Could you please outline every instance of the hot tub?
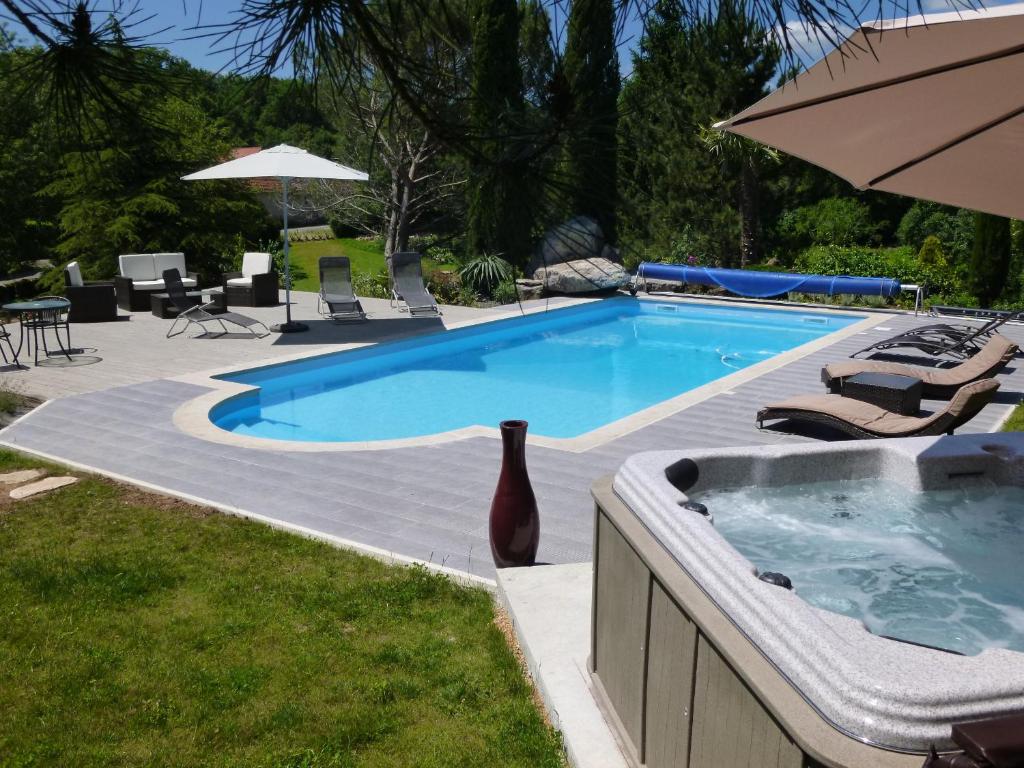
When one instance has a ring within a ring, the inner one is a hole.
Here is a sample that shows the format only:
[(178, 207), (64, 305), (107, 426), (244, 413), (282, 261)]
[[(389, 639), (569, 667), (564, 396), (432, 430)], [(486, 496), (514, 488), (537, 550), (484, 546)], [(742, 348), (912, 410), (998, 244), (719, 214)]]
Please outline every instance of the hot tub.
[[(957, 750), (950, 730), (955, 724), (1024, 714), (1024, 586), (1024, 566), (1011, 555), (1024, 550), (1024, 437), (1016, 435), (971, 436), (641, 454), (629, 458), (613, 478), (596, 483), (595, 562), (591, 670), (596, 689), (633, 762), (650, 766), (920, 766), (928, 749)], [(838, 561), (833, 568), (808, 546), (829, 536)], [(896, 519), (904, 503), (919, 511)], [(868, 512), (876, 516), (870, 525), (855, 519)], [(996, 551), (1011, 554), (1009, 562), (998, 561)]]

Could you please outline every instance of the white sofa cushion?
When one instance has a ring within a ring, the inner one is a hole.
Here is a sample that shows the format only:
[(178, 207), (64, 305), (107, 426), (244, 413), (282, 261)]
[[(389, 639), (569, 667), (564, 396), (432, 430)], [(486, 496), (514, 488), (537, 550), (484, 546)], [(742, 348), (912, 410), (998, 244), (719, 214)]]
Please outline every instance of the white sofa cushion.
[(145, 280), (152, 280), (160, 277), (155, 270), (154, 258), (152, 254), (124, 254), (119, 256), (119, 271), (121, 276), (128, 277), (134, 281)]
[[(133, 280), (133, 288), (137, 290), (155, 290), (164, 291), (166, 286), (162, 278), (161, 279), (149, 280), (139, 281), (141, 280)], [(182, 284), (187, 289), (195, 288), (197, 284), (196, 280), (192, 278), (182, 278)]]
[(252, 277), (241, 277), (239, 278), (231, 278), (227, 279), (226, 283), (228, 286), (245, 287), (251, 287), (252, 283)]
[(183, 253), (157, 253), (153, 254), (154, 268), (154, 278), (162, 278), (163, 272), (168, 269), (177, 269), (180, 276), (184, 279), (188, 275), (185, 262), (185, 257)]
[(243, 256), (241, 271), (244, 278), (250, 278), (254, 275), (270, 273), (272, 266), (272, 259), (270, 253), (258, 252), (245, 252)]
[(66, 270), (69, 280), (69, 285), (79, 287), (84, 285), (84, 283), (80, 267), (77, 261), (73, 261), (66, 266)]

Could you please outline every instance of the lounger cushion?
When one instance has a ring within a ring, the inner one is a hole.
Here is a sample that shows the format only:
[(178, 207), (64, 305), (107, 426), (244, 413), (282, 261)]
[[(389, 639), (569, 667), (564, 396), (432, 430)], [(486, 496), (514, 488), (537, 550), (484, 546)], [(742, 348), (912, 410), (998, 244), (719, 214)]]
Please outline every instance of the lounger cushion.
[(186, 266), (184, 253), (177, 252), (175, 253), (153, 253), (154, 271), (154, 278), (158, 278), (162, 276), (163, 272), (168, 269), (177, 269), (179, 274), (183, 279), (188, 275)]
[[(137, 290), (156, 290), (163, 291), (166, 287), (163, 279), (157, 279), (153, 280), (133, 280), (133, 288)], [(181, 280), (182, 284), (187, 289), (191, 289), (196, 287), (197, 283), (195, 279), (186, 277)]]
[(153, 254), (123, 254), (119, 256), (119, 272), (121, 276), (128, 277), (134, 281), (139, 280), (152, 280), (158, 278), (158, 274), (155, 269)]
[(68, 285), (78, 287), (85, 286), (80, 267), (77, 261), (72, 261), (65, 268), (68, 275), (69, 282)]
[(972, 381), (992, 370), (1008, 363), (1019, 350), (1016, 344), (1000, 334), (994, 334), (978, 353), (964, 362), (949, 368), (935, 368), (912, 366), (895, 362), (862, 360), (853, 359), (829, 364), (825, 367), (823, 379), (827, 381), (847, 378), (863, 372), (898, 374), (918, 378), (927, 385), (940, 386), (955, 386)]
[(977, 399), (980, 405), (988, 402), (999, 387), (998, 383), (990, 378), (964, 385), (945, 408), (925, 417), (899, 415), (868, 403), (834, 394), (798, 396), (769, 406), (764, 410), (783, 410), (825, 414), (854, 425), (868, 431), (888, 436), (897, 436), (920, 431), (946, 413), (954, 417), (968, 412), (969, 407)]
[[(269, 273), (272, 269), (272, 259), (270, 253), (256, 252), (246, 252), (243, 256), (241, 271), (244, 278), (250, 278), (254, 275)], [(233, 283), (229, 280), (228, 284), (240, 285), (240, 283)], [(251, 278), (250, 280), (246, 285), (251, 285)]]
[(226, 280), (226, 285), (240, 287), (252, 287), (252, 276), (248, 277), (230, 278)]

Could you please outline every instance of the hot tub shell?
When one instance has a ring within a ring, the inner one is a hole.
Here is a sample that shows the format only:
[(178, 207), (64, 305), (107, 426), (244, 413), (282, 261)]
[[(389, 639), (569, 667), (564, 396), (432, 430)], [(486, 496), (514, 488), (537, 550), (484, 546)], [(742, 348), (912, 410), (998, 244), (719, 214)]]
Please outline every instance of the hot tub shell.
[(993, 648), (975, 656), (961, 656), (875, 636), (855, 619), (811, 607), (794, 592), (759, 581), (755, 567), (722, 538), (706, 518), (678, 506), (688, 498), (665, 478), (665, 468), (688, 457), (699, 472), (690, 490), (882, 477), (919, 491), (983, 481), (1019, 485), (1024, 483), (1024, 437), (1016, 434), (953, 437), (639, 454), (628, 459), (613, 479), (600, 480), (593, 488), (596, 505), (591, 670), (597, 692), (633, 763), (651, 766), (921, 766), (921, 754), (931, 745), (950, 750), (950, 725), (1024, 711), (1024, 654)]

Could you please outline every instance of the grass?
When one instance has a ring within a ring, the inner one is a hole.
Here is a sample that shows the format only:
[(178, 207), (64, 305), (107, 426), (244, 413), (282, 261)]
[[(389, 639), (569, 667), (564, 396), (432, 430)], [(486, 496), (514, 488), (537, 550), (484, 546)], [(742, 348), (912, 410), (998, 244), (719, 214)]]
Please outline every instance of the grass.
[[(77, 484), (36, 500), (0, 505), (0, 765), (316, 767), (403, 766), (564, 766), (559, 740), (535, 708), (530, 687), (496, 623), (491, 598), (482, 590), (462, 587), (422, 569), (391, 566), (280, 531), (86, 476)], [(41, 464), (16, 454), (0, 452), (0, 472)]]
[(1002, 426), (1001, 431), (1008, 432), (1024, 432), (1024, 402), (1017, 405), (1007, 420)]
[(300, 265), (306, 273), (306, 277), (295, 282), (295, 290), (319, 292), (318, 259), (322, 256), (341, 255), (349, 257), (354, 272), (375, 273), (386, 268), (383, 249), (380, 241), (351, 238), (336, 238), (329, 240), (299, 242), (290, 244), (290, 256), (294, 264)]
[[(350, 258), (353, 273), (375, 274), (386, 269), (383, 247), (381, 241), (355, 238), (336, 238), (328, 240), (307, 241), (290, 244), (290, 256), (292, 263), (301, 266), (307, 276), (295, 282), (295, 290), (318, 292), (320, 288), (319, 282), (318, 261), (321, 256), (343, 255)], [(425, 259), (423, 265), (424, 273), (428, 275), (435, 269), (452, 269), (454, 264), (441, 264)]]

